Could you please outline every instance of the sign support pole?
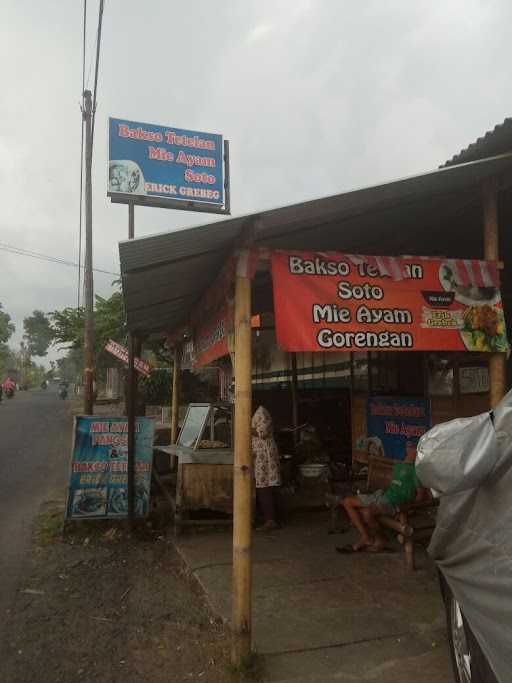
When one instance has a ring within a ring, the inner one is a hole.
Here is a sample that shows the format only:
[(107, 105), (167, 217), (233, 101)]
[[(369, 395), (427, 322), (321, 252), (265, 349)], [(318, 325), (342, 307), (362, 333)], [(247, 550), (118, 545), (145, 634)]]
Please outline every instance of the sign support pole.
[[(128, 428), (128, 441), (127, 464), (128, 468), (127, 477), (128, 510), (129, 526), (133, 529), (134, 523), (135, 491), (135, 429), (137, 398), (138, 380), (134, 365), (135, 355), (140, 355), (140, 348), (135, 337), (131, 334), (129, 334), (128, 344), (129, 348), (128, 369), (128, 404), (127, 408)], [(128, 203), (129, 212), (128, 239), (134, 239), (134, 203)]]
[(230, 216), (231, 210), (230, 183), (230, 164), (229, 141), (224, 139), (224, 170), (225, 174), (224, 181), (224, 202), (225, 200), (224, 213)]
[(134, 237), (134, 206), (133, 202), (128, 204), (129, 212), (128, 237), (128, 239), (133, 239)]
[(173, 357), (174, 358), (173, 367), (173, 373), (171, 405), (171, 444), (175, 444), (177, 442), (179, 421), (179, 403), (180, 355), (180, 347), (175, 345)]
[(243, 659), (249, 655), (251, 650), (251, 607), (252, 561), (251, 554), (252, 478), (251, 427), (252, 398), (251, 309), (251, 280), (247, 272), (242, 272), (242, 263), (247, 264), (247, 253), (242, 252), (238, 260), (235, 290), (235, 411), (234, 446), (234, 503), (233, 526), (233, 597), (232, 620), (232, 648), (231, 657), (233, 665), (240, 665)]
[(84, 415), (92, 415), (94, 410), (93, 380), (94, 376), (94, 313), (93, 308), (94, 302), (92, 236), (92, 176), (92, 105), (91, 94), (90, 90), (84, 90), (84, 107), (83, 116), (85, 123), (86, 164), (85, 197), (86, 226), (85, 239), (85, 271), (84, 275), (85, 301), (84, 355)]
[[(498, 184), (496, 178), (491, 178), (484, 182), (482, 188), (483, 219), (484, 255), (485, 260), (499, 262), (499, 235), (498, 212)], [(489, 364), (490, 396), (490, 407), (494, 408), (500, 401), (506, 393), (506, 367), (505, 363), (506, 357), (504, 353), (494, 353), (490, 355)]]

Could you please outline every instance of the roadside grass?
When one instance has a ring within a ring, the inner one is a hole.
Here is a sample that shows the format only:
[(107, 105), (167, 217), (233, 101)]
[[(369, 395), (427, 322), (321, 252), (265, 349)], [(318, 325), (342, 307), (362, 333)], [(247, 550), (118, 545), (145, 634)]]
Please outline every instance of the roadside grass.
[[(52, 557), (51, 547), (61, 544), (83, 546), (91, 545), (92, 552), (95, 552), (94, 548), (116, 545), (122, 546), (127, 541), (138, 542), (164, 540), (159, 531), (144, 524), (139, 525), (134, 531), (130, 531), (125, 520), (83, 520), (78, 523), (71, 521), (65, 521), (65, 499), (55, 496), (42, 503), (35, 521), (33, 531), (34, 546), (39, 558)], [(265, 660), (262, 654), (253, 651), (248, 657), (244, 658), (239, 666), (229, 664), (225, 661), (221, 666), (229, 683), (264, 683), (266, 673)], [(198, 593), (198, 586), (183, 571), (183, 567), (179, 567), (179, 574), (193, 593)]]
[(263, 683), (265, 680), (265, 663), (264, 656), (256, 652), (252, 652), (251, 654), (243, 659), (240, 665), (236, 666), (231, 663), (228, 667), (228, 672), (230, 675), (233, 683)]
[(144, 525), (133, 533), (123, 520), (81, 520), (77, 522), (64, 522), (65, 505), (59, 492), (53, 492), (41, 506), (33, 525), (33, 558), (20, 578), (15, 607), (8, 615), (9, 640), (5, 657), (3, 646), (0, 683), (39, 681), (44, 670), (43, 680), (64, 681), (85, 680), (123, 682), (145, 680), (163, 683), (170, 680), (221, 683), (233, 683), (252, 679), (232, 679), (227, 672), (229, 653), (229, 636), (223, 624), (215, 621), (195, 583), (182, 574), (180, 560), (169, 537)]
[(72, 545), (76, 543), (85, 545), (105, 542), (109, 544), (121, 543), (131, 538), (135, 541), (152, 541), (161, 536), (162, 531), (155, 527), (155, 521), (137, 520), (132, 529), (126, 519), (99, 519), (65, 520), (66, 501), (57, 495), (43, 502), (40, 507), (33, 528), (33, 536), (35, 547), (39, 549), (63, 541)]
[(42, 548), (62, 540), (64, 527), (64, 515), (65, 503), (61, 500), (46, 500), (41, 506), (34, 527), (34, 540), (37, 547)]

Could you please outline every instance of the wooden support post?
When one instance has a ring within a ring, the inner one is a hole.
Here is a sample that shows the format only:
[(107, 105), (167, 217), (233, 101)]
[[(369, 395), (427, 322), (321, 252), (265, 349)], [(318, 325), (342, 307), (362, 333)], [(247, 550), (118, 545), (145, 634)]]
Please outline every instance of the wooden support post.
[(173, 374), (171, 405), (171, 443), (174, 444), (177, 442), (179, 426), (179, 413), (180, 365), (180, 346), (175, 346), (174, 351)]
[(85, 186), (85, 217), (86, 221), (85, 244), (84, 298), (85, 311), (84, 332), (84, 415), (90, 415), (94, 414), (94, 393), (95, 359), (94, 347), (95, 337), (94, 304), (93, 261), (93, 249), (92, 242), (93, 238), (92, 215), (92, 154), (93, 150), (92, 133), (92, 125), (93, 109), (90, 91), (86, 90), (84, 94), (84, 109), (83, 116), (85, 123), (86, 161)]
[(127, 462), (127, 483), (128, 505), (128, 517), (130, 525), (133, 529), (134, 521), (135, 497), (135, 431), (136, 417), (137, 395), (137, 378), (134, 364), (136, 340), (130, 333), (128, 342), (129, 346), (128, 371), (128, 394), (127, 417), (128, 427)]
[[(128, 433), (127, 456), (127, 484), (128, 506), (128, 517), (130, 527), (133, 531), (134, 525), (135, 497), (135, 430), (138, 399), (138, 380), (134, 365), (135, 356), (140, 356), (141, 344), (131, 333), (128, 340), (129, 349), (128, 368), (128, 396), (127, 411)], [(134, 204), (130, 202), (129, 207), (128, 238), (134, 239)]]
[(379, 516), (378, 518), (379, 524), (385, 527), (393, 530), (405, 537), (410, 537), (413, 533), (413, 529), (408, 525), (407, 521), (407, 517), (405, 517), (405, 522), (397, 520), (387, 516)]
[[(406, 566), (409, 571), (415, 571), (414, 543), (411, 538), (410, 534), (405, 535), (404, 549)], [(408, 519), (406, 513), (399, 513), (399, 519), (400, 523), (405, 527), (407, 527)]]
[[(492, 178), (485, 181), (482, 188), (482, 194), (484, 233), (484, 257), (486, 260), (499, 262), (499, 239), (498, 216), (498, 186), (496, 178)], [(490, 397), (490, 407), (493, 408), (497, 405), (506, 393), (506, 357), (504, 353), (495, 353), (490, 356), (489, 363)]]
[(294, 431), (293, 434), (294, 446), (298, 444), (300, 435), (298, 431), (299, 421), (299, 410), (298, 387), (298, 383), (297, 362), (296, 353), (290, 353), (291, 361), (291, 387), (292, 409), (292, 423)]
[(251, 436), (252, 393), (251, 308), (251, 281), (247, 274), (241, 275), (240, 268), (236, 275), (235, 296), (235, 409), (234, 442), (234, 501), (233, 524), (233, 595), (232, 618), (232, 663), (237, 666), (251, 653), (251, 571), (252, 471)]

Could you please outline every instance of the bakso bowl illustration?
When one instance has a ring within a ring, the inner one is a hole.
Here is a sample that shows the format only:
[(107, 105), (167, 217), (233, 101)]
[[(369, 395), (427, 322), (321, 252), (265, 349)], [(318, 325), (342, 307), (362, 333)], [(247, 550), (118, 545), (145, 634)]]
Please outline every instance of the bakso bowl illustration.
[(462, 304), (467, 306), (488, 304), (492, 306), (497, 303), (500, 297), (499, 290), (493, 286), (478, 286), (474, 284), (469, 284), (463, 285), (458, 283), (457, 279), (452, 267), (445, 262), (440, 268), (439, 275), (440, 282), (446, 292), (453, 292), (455, 300)]
[(88, 516), (93, 516), (104, 515), (106, 511), (106, 489), (77, 489), (73, 498), (72, 511), (73, 515)]
[(130, 160), (113, 160), (109, 162), (109, 191), (112, 192), (141, 194), (146, 194), (145, 189), (145, 182), (143, 174), (138, 164)]

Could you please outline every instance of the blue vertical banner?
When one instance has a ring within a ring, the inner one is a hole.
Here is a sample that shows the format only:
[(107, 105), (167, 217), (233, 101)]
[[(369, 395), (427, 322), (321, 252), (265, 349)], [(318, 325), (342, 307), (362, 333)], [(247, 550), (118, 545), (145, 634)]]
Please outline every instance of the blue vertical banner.
[(367, 424), (368, 452), (372, 455), (376, 455), (402, 461), (406, 455), (406, 443), (410, 442), (416, 445), (421, 437), (431, 426), (431, 418), (430, 401), (425, 399), (382, 397), (377, 396), (368, 398), (367, 405)]
[(109, 118), (109, 159), (108, 192), (110, 196), (117, 194), (130, 195), (134, 198), (143, 196), (163, 198), (186, 202), (205, 203), (224, 206), (224, 164), (223, 139), (221, 135), (187, 130), (114, 118)]
[[(74, 439), (66, 516), (67, 519), (102, 518), (114, 518), (127, 517), (128, 513), (127, 477), (128, 423), (126, 417), (78, 416), (75, 420)], [(154, 419), (140, 417), (136, 419), (135, 450), (135, 516), (140, 517), (146, 516), (149, 509), (154, 433)]]

